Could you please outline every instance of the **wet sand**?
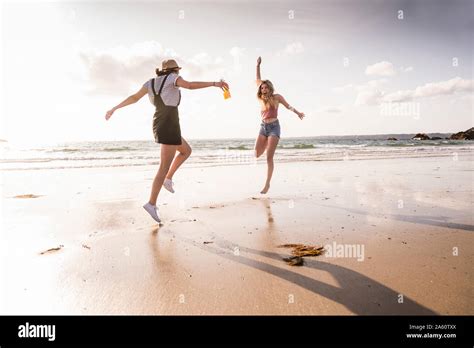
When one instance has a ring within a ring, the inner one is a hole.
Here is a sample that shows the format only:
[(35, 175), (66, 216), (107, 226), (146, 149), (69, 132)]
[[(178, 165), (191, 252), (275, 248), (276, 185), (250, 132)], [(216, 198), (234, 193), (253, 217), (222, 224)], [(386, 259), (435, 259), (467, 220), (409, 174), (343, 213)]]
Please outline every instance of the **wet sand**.
[[(18, 171), (2, 172), (2, 209), (0, 310), (2, 314), (256, 314), (268, 315), (281, 314), (329, 315), (336, 314), (474, 314), (474, 302), (472, 292), (474, 243), (473, 202), (474, 157), (461, 155), (455, 161), (452, 157), (288, 163), (277, 163), (271, 189), (268, 195), (259, 195), (265, 175), (265, 164), (203, 168), (183, 167), (175, 177), (175, 195), (163, 190), (159, 200), (163, 226), (158, 226), (141, 207), (147, 200), (156, 168), (148, 167)], [(319, 246), (336, 245), (363, 245), (363, 258), (318, 256), (304, 258), (304, 266), (289, 266), (281, 259), (291, 254), (290, 250), (277, 247), (286, 243), (300, 243)]]

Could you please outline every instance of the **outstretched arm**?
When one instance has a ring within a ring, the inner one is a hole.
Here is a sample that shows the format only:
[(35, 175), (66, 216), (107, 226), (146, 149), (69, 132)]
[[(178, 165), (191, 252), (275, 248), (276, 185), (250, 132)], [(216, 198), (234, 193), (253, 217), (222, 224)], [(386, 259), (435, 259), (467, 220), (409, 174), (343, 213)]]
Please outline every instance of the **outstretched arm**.
[(288, 102), (284, 99), (284, 97), (278, 94), (274, 95), (277, 97), (278, 101), (282, 104), (288, 109), (292, 111), (296, 114), (297, 114), (300, 119), (303, 119), (305, 116), (305, 114), (296, 110), (294, 107), (290, 106)]
[(257, 61), (256, 72), (256, 80), (257, 86), (260, 86), (261, 82), (262, 82), (261, 79), (260, 71), (261, 57), (258, 57)]
[(138, 92), (128, 97), (123, 101), (108, 111), (107, 112), (105, 117), (107, 121), (110, 118), (114, 112), (118, 109), (137, 102), (138, 101), (146, 94), (147, 94), (147, 89), (143, 86)]
[(187, 81), (182, 78), (183, 77), (179, 77), (176, 81), (176, 85), (183, 88), (190, 89), (198, 89), (210, 87), (219, 87), (222, 89), (229, 89), (229, 87), (227, 83), (223, 81), (215, 82), (209, 82)]

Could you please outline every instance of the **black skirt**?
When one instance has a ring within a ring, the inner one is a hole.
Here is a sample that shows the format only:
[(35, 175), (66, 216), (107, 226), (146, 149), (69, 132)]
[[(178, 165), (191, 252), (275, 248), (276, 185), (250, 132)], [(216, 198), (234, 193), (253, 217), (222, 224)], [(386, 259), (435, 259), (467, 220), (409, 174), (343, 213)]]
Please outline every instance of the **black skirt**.
[(179, 117), (178, 107), (174, 106), (166, 106), (162, 105), (156, 109), (153, 119), (153, 132), (156, 143), (171, 145), (182, 145)]

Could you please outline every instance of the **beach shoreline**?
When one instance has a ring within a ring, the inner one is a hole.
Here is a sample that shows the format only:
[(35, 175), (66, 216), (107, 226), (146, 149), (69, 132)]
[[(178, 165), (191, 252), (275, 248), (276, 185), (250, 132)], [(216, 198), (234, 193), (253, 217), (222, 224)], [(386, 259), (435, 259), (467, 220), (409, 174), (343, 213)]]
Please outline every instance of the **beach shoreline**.
[[(472, 153), (438, 157), (277, 163), (269, 195), (259, 195), (266, 169), (264, 163), (198, 168), (183, 166), (176, 176), (176, 195), (163, 191), (158, 201), (164, 224), (158, 227), (141, 206), (146, 202), (157, 167), (92, 168), (2, 172), (2, 279), (1, 314), (133, 314), (316, 315), (474, 314), (474, 310), (470, 288), (473, 278), (472, 207), (474, 160)], [(304, 258), (305, 262), (301, 267), (287, 265), (282, 259), (290, 252), (277, 246), (286, 243), (298, 243), (321, 246), (342, 245), (364, 246), (364, 258), (316, 256)], [(13, 198), (28, 194), (38, 195), (34, 198)]]

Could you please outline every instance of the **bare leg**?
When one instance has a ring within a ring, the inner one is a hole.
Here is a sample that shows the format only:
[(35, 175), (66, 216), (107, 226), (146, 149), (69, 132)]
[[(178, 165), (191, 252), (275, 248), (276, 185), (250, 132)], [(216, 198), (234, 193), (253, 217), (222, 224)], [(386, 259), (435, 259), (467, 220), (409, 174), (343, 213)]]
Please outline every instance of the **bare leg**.
[(166, 176), (166, 178), (172, 180), (173, 176), (177, 170), (191, 154), (192, 150), (188, 143), (186, 142), (184, 138), (180, 138), (182, 139), (182, 144), (177, 147), (177, 150), (179, 153), (174, 159), (168, 172)]
[(177, 145), (171, 145), (161, 144), (160, 165), (159, 169), (155, 177), (152, 185), (152, 189), (149, 202), (150, 204), (155, 205), (160, 191), (173, 159), (177, 149)]
[(273, 159), (275, 151), (279, 141), (279, 137), (275, 136), (269, 136), (268, 139), (268, 143), (266, 151), (267, 155), (267, 178), (266, 183), (264, 187), (261, 192), (263, 194), (267, 193), (270, 187), (270, 183), (272, 176), (274, 168), (274, 164)]
[(255, 146), (254, 149), (255, 152), (254, 153), (257, 158), (261, 156), (265, 150), (266, 146), (267, 148), (268, 137), (259, 134), (256, 140)]

